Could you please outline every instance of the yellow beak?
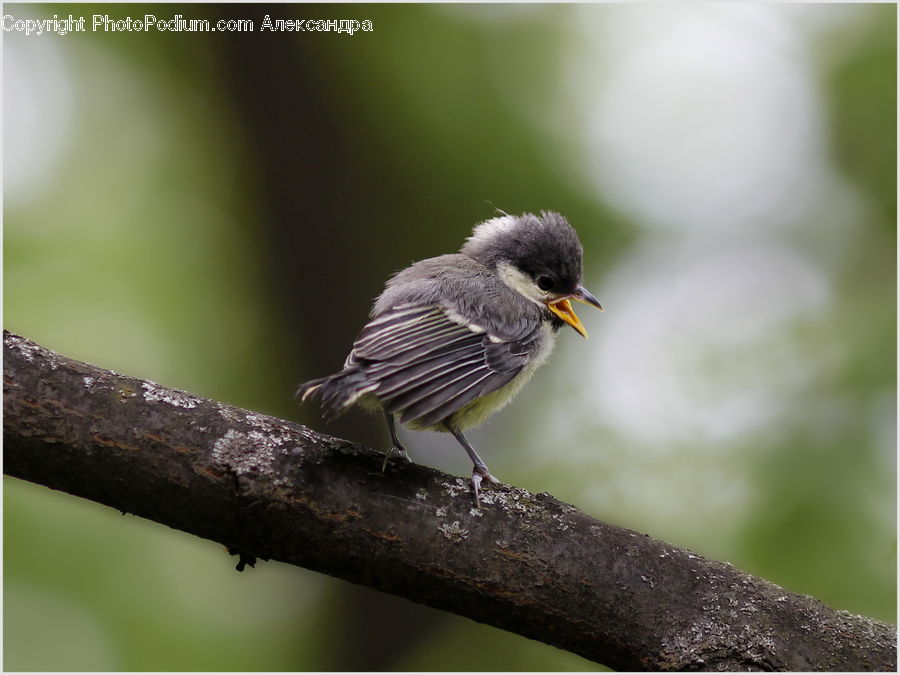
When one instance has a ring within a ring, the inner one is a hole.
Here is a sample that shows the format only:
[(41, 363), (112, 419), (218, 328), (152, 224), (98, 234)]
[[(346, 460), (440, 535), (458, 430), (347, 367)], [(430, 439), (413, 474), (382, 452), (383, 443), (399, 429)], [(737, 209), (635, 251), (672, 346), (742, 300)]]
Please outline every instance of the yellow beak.
[(603, 308), (600, 304), (583, 286), (579, 286), (574, 294), (569, 297), (558, 300), (547, 304), (547, 307), (551, 312), (573, 328), (587, 340), (588, 334), (584, 326), (574, 311), (569, 298), (594, 306), (602, 312)]
[(549, 310), (567, 324), (571, 326), (585, 338), (588, 339), (588, 334), (579, 318), (575, 313), (568, 298), (565, 298), (555, 302), (546, 304)]

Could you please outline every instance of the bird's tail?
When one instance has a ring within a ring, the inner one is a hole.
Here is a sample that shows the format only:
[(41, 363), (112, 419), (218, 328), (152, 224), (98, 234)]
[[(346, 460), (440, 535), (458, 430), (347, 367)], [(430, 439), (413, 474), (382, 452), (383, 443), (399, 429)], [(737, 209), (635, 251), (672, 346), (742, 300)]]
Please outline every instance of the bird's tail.
[(338, 416), (357, 401), (359, 397), (373, 390), (376, 385), (370, 385), (361, 369), (357, 368), (349, 368), (333, 375), (308, 381), (299, 386), (295, 395), (304, 402), (317, 395), (320, 399), (325, 418), (330, 420)]

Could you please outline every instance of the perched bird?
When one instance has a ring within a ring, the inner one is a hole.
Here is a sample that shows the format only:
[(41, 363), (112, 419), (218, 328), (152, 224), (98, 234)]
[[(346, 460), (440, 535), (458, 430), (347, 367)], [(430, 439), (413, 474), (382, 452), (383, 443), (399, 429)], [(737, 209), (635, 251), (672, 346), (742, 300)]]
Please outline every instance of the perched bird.
[(396, 433), (395, 417), (408, 428), (452, 433), (473, 461), (472, 482), (477, 506), (482, 480), (498, 483), (462, 432), (481, 423), (508, 403), (549, 356), (560, 328), (566, 323), (586, 338), (587, 332), (571, 306), (571, 299), (602, 308), (597, 299), (582, 286), (583, 249), (575, 231), (561, 214), (543, 211), (539, 214), (501, 215), (477, 225), (459, 253), (424, 259), (397, 273), (374, 303), (370, 320), (359, 333), (340, 373), (303, 383), (296, 392), (305, 401), (314, 394), (320, 397), (327, 416), (335, 416), (355, 404), (384, 412), (393, 445), (385, 459), (394, 451), (409, 459)]

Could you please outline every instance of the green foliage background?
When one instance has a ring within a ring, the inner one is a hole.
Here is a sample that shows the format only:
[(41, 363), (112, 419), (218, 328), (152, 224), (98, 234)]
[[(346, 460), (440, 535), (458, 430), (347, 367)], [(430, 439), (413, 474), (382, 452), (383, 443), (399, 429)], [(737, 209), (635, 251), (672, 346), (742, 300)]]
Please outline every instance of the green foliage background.
[[(604, 86), (605, 62), (586, 61), (573, 46), (610, 19), (615, 8), (558, 6), (324, 5), (258, 6), (6, 5), (9, 15), (244, 17), (369, 18), (376, 30), (351, 36), (328, 33), (271, 34), (285, 61), (264, 61), (258, 75), (277, 115), (269, 120), (248, 113), (234, 59), (256, 59), (260, 35), (164, 33), (5, 34), (4, 326), (67, 355), (230, 403), (320, 426), (314, 410), (299, 409), (290, 394), (300, 380), (335, 370), (386, 276), (412, 260), (455, 250), (474, 223), (493, 215), (492, 204), (514, 213), (549, 208), (565, 212), (584, 240), (589, 287), (609, 309), (605, 315), (583, 316), (594, 338), (586, 344), (564, 334), (555, 359), (518, 401), (476, 436), (494, 473), (511, 483), (557, 495), (597, 516), (698, 551), (850, 611), (896, 621), (896, 7), (860, 6), (797, 52), (822, 105), (826, 162), (852, 191), (847, 208), (864, 203), (850, 229), (836, 233), (811, 216), (782, 236), (824, 268), (830, 296), (815, 320), (791, 319), (754, 349), (733, 354), (747, 374), (776, 369), (783, 348), (817, 373), (806, 390), (753, 432), (725, 440), (689, 433), (654, 443), (621, 431), (591, 396), (611, 383), (586, 375), (626, 305), (612, 272), (644, 245), (667, 247), (675, 240), (594, 187), (585, 165), (567, 160), (596, 150), (578, 125), (595, 112), (563, 85), (589, 67), (599, 79), (574, 86), (582, 94)], [(341, 581), (269, 561), (239, 575), (220, 546), (9, 477), (4, 482), (4, 668), (10, 670), (325, 670), (348, 667), (346, 653), (367, 654), (366, 626), (397, 625), (420, 610), (403, 601), (380, 606), (381, 615), (359, 616)], [(567, 653), (462, 619), (432, 614), (433, 629), (416, 635), (377, 664), (386, 670), (578, 670), (598, 667)], [(309, 218), (285, 219), (271, 203), (278, 176), (294, 171), (317, 182), (316, 196), (296, 186)], [(704, 361), (680, 386), (741, 391), (740, 370)], [(812, 5), (785, 20), (788, 6), (766, 5), (759, 15), (804, 36), (834, 9)], [(421, 461), (461, 474), (469, 468), (453, 444), (416, 435)], [(302, 128), (303, 145), (263, 131), (309, 123), (309, 110), (320, 110), (325, 128)], [(308, 312), (309, 295), (319, 295), (324, 323)], [(631, 34), (624, 48), (640, 53), (652, 47)], [(736, 241), (742, 234), (709, 232), (706, 242)], [(324, 255), (336, 266), (332, 277), (312, 264)], [(650, 385), (640, 392), (651, 412), (658, 392)], [(363, 439), (379, 444), (365, 421), (358, 422)], [(637, 264), (636, 279), (651, 278), (655, 269)], [(15, 156), (15, 138), (34, 143)], [(329, 248), (303, 242), (329, 236)]]

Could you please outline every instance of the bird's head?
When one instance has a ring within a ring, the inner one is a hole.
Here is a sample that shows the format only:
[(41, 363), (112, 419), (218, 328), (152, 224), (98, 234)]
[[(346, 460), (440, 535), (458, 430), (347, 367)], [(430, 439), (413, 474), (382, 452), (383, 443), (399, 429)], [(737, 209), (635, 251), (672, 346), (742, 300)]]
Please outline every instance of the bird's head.
[(602, 311), (602, 307), (595, 297), (582, 286), (583, 261), (583, 249), (575, 231), (559, 213), (542, 211), (540, 216), (529, 214), (500, 216), (477, 225), (460, 252), (480, 262), (496, 273), (503, 282), (532, 302), (548, 309), (551, 313), (587, 338), (587, 332), (571, 306), (571, 299), (595, 306)]

